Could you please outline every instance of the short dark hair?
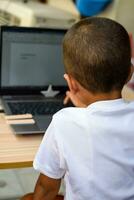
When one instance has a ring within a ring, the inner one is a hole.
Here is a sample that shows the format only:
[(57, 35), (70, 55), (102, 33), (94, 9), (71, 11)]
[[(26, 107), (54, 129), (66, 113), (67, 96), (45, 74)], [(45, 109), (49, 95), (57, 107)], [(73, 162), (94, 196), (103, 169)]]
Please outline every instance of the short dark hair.
[(105, 18), (92, 17), (90, 18), (86, 18), (73, 25), (68, 31), (65, 36), (63, 42), (63, 49), (65, 69), (67, 73), (71, 75), (85, 88), (93, 93), (97, 93), (101, 92), (105, 93), (109, 92), (113, 90), (121, 90), (126, 82), (130, 72), (131, 66), (131, 53), (129, 37), (128, 33), (122, 25), (118, 23), (113, 20)]

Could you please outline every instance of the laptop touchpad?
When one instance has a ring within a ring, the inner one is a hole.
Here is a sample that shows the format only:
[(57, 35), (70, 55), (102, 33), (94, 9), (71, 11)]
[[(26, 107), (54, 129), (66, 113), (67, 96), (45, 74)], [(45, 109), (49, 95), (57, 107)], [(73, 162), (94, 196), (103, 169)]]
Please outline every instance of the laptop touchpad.
[(41, 130), (45, 131), (48, 127), (52, 119), (52, 116), (47, 115), (49, 116), (45, 115), (41, 115), (37, 116), (34, 116), (34, 118), (37, 124), (40, 129)]

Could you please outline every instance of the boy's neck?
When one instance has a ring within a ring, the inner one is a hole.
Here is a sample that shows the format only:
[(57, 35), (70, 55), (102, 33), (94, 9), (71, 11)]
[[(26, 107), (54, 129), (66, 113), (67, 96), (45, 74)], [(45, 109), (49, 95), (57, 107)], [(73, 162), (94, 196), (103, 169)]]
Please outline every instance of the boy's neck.
[(113, 100), (121, 98), (121, 91), (114, 91), (107, 93), (100, 93), (94, 94), (88, 91), (84, 92), (86, 94), (83, 94), (83, 96), (85, 100), (85, 104), (88, 105), (94, 103), (98, 101)]

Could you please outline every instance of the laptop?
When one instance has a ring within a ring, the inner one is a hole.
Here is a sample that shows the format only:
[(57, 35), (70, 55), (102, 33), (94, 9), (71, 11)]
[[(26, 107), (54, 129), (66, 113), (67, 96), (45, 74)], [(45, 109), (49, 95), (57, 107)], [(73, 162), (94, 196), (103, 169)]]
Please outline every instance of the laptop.
[(23, 125), (21, 124), (11, 126), (16, 130), (16, 134), (26, 134), (30, 132), (30, 130), (38, 129), (41, 131), (34, 131), (37, 132), (44, 132), (48, 126), (52, 118), (53, 114), (64, 107), (63, 102), (64, 95), (67, 88), (66, 82), (63, 77), (64, 71), (63, 59), (62, 54), (62, 41), (65, 34), (67, 30), (56, 29), (24, 27), (2, 26), (0, 33), (1, 40), (0, 71), (1, 78), (0, 81), (0, 91), (2, 98), (2, 105), (7, 116), (8, 115), (15, 115), (22, 114), (31, 113), (35, 121), (37, 126), (35, 128), (30, 124)]

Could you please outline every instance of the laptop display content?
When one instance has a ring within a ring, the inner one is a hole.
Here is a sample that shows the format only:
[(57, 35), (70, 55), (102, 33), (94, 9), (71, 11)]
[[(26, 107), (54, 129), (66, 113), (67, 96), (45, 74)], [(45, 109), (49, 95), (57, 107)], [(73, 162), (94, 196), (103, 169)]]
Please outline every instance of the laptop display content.
[[(63, 94), (66, 89), (66, 85), (65, 81), (63, 77), (64, 72), (64, 68), (62, 54), (62, 41), (66, 30), (61, 30), (42, 28), (18, 27), (10, 27), (2, 26), (1, 29), (1, 85), (2, 103), (6, 114), (20, 114), (31, 113), (34, 117), (38, 125), (41, 130), (45, 130), (48, 126), (51, 120), (52, 115), (60, 109), (64, 107), (63, 103)], [(44, 97), (40, 92), (47, 89), (49, 85), (52, 85), (53, 90), (57, 90), (59, 93), (54, 97), (49, 96), (48, 98)]]

